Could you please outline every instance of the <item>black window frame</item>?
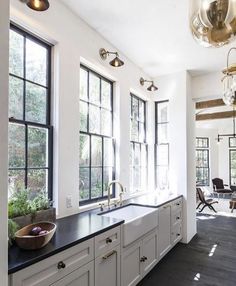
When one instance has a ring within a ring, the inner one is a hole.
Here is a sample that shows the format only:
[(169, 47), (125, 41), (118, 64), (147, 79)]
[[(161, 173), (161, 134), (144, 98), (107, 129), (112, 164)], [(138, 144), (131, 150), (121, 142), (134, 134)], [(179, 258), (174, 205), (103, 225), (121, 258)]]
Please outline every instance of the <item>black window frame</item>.
[[(163, 124), (167, 124), (167, 127), (169, 127), (169, 120), (161, 122), (158, 121), (158, 105), (165, 103), (168, 103), (168, 110), (169, 108), (169, 100), (162, 100), (160, 101), (156, 101), (155, 104), (155, 140), (154, 153), (155, 157), (154, 160), (154, 164), (155, 176), (154, 174), (155, 182), (155, 187), (157, 190), (158, 186), (158, 182), (157, 173), (156, 169), (160, 167), (167, 168), (167, 169), (169, 173), (170, 157), (170, 143), (161, 143), (159, 144), (158, 134), (158, 130), (159, 126)], [(168, 150), (168, 163), (164, 165), (158, 165), (157, 162), (157, 150), (158, 146), (166, 146)], [(169, 188), (169, 174), (168, 177), (168, 183), (167, 188)]]
[[(24, 37), (24, 46), (23, 77), (15, 75), (9, 72), (9, 80), (11, 76), (12, 77), (17, 78), (23, 81), (23, 119), (17, 119), (13, 117), (9, 117), (9, 124), (12, 123), (21, 125), (25, 127), (25, 167), (13, 168), (8, 168), (9, 171), (13, 170), (21, 170), (25, 172), (25, 180), (24, 178), (25, 188), (29, 187), (28, 186), (28, 170), (47, 170), (47, 191), (49, 200), (53, 202), (53, 127), (51, 124), (51, 85), (52, 77), (51, 79), (52, 65), (52, 49), (53, 45), (41, 38), (35, 35), (29, 31), (12, 22), (10, 24), (10, 29)], [(46, 84), (45, 86), (27, 79), (26, 76), (26, 39), (28, 39), (39, 45), (43, 47), (47, 50), (47, 65)], [(47, 148), (48, 156), (48, 167), (28, 167), (28, 127), (36, 127), (46, 129), (48, 130), (48, 144)], [(26, 116), (25, 108), (26, 98), (26, 83), (30, 83), (36, 85), (36, 86), (45, 88), (47, 90), (46, 95), (46, 120), (45, 124), (25, 120)]]
[[(80, 64), (80, 69), (84, 69), (88, 73), (87, 84), (87, 93), (88, 101), (84, 100), (80, 96), (78, 101), (86, 103), (89, 107), (89, 105), (100, 107), (100, 113), (102, 108), (101, 105), (101, 80), (105, 81), (111, 84), (111, 116), (112, 120), (111, 125), (111, 136), (103, 135), (104, 134), (93, 133), (89, 131), (89, 108), (87, 110), (87, 131), (78, 131), (83, 135), (89, 136), (89, 167), (83, 167), (79, 166), (79, 168), (89, 168), (89, 199), (85, 200), (79, 200), (79, 205), (82, 206), (98, 202), (107, 199), (108, 195), (103, 195), (105, 191), (104, 188), (104, 168), (106, 168), (103, 163), (104, 161), (104, 138), (108, 138), (112, 140), (112, 146), (113, 166), (110, 168), (113, 168), (112, 175), (112, 180), (115, 180), (116, 176), (116, 158), (115, 154), (116, 150), (116, 144), (114, 136), (114, 82), (112, 81), (83, 64)], [(91, 173), (92, 168), (102, 168), (102, 196), (100, 197), (92, 198), (91, 193), (91, 181), (92, 183), (91, 177)], [(93, 135), (102, 139), (102, 166), (98, 166), (94, 167), (92, 166), (91, 145), (91, 139)], [(89, 74), (92, 74), (96, 76), (100, 79), (100, 104), (99, 106), (90, 102), (89, 101)], [(116, 189), (113, 184), (112, 189), (111, 198), (114, 198), (116, 193)]]
[[(142, 150), (142, 146), (144, 146), (146, 150), (146, 166), (140, 165), (137, 167), (139, 167), (141, 171), (145, 166), (146, 172), (145, 176), (146, 180), (146, 186), (148, 182), (148, 153), (147, 134), (147, 127), (146, 129), (147, 123), (147, 110), (146, 112), (147, 106), (147, 102), (138, 96), (133, 93), (130, 93), (130, 131), (132, 127), (133, 113), (133, 99), (135, 98), (138, 102), (138, 119), (140, 110), (139, 106), (141, 101), (144, 106), (144, 121), (137, 120), (138, 124), (138, 137), (139, 139), (141, 134), (140, 129), (140, 125), (143, 124), (144, 126), (144, 140), (142, 141), (141, 142), (138, 138), (138, 141), (132, 139), (131, 136), (131, 131), (130, 134), (130, 146), (132, 154), (134, 154), (135, 150), (135, 146), (137, 145), (139, 146), (140, 154), (140, 162), (141, 160)], [(130, 190), (132, 194), (139, 193), (137, 192), (143, 191), (140, 189), (132, 192), (133, 189), (134, 191), (133, 184), (131, 187), (131, 179), (130, 182)], [(130, 170), (132, 167), (133, 171), (137, 166), (138, 165), (130, 165)]]
[[(197, 175), (196, 176), (196, 184), (199, 186), (210, 186), (210, 151), (209, 138), (207, 137), (196, 137), (196, 161), (197, 159), (197, 152), (206, 153), (207, 153), (207, 167), (198, 167), (196, 163), (196, 175), (197, 173), (197, 170), (207, 170), (207, 179), (202, 178), (201, 182), (198, 182), (197, 179)], [(207, 142), (206, 146), (198, 145), (199, 140), (205, 140), (205, 142)], [(203, 182), (205, 183), (200, 183)]]

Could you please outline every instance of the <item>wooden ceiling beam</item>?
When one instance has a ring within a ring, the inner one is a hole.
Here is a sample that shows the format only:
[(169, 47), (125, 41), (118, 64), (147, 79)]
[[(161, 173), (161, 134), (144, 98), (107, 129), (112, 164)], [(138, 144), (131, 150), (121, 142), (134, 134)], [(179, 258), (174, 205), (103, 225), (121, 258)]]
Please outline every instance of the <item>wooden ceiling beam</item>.
[(234, 117), (234, 111), (227, 111), (225, 112), (209, 113), (204, 114), (200, 114), (196, 115), (196, 121), (211, 120), (219, 119), (232, 118)]
[(213, 99), (215, 100), (211, 100), (199, 102), (196, 103), (196, 109), (204, 109), (217, 107), (226, 105), (225, 104), (224, 101), (221, 99)]

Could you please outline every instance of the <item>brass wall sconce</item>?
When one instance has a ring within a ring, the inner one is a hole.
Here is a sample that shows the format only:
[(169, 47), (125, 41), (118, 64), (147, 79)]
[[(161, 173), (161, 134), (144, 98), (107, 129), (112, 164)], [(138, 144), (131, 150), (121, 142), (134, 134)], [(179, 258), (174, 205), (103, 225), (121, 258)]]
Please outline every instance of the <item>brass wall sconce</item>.
[(147, 89), (149, 91), (154, 91), (158, 90), (158, 87), (154, 85), (154, 81), (148, 80), (146, 80), (141, 77), (140, 79), (140, 83), (143, 87), (146, 82), (152, 83), (151, 84)]
[(103, 48), (102, 47), (99, 51), (99, 54), (102, 60), (106, 60), (109, 55), (115, 55), (115, 58), (109, 62), (110, 65), (114, 67), (120, 67), (124, 65), (124, 62), (119, 58), (119, 54), (116, 52), (110, 52), (106, 50)]
[(30, 9), (41, 12), (42, 11), (46, 11), (50, 6), (49, 1), (47, 0), (21, 0), (21, 2), (25, 3)]

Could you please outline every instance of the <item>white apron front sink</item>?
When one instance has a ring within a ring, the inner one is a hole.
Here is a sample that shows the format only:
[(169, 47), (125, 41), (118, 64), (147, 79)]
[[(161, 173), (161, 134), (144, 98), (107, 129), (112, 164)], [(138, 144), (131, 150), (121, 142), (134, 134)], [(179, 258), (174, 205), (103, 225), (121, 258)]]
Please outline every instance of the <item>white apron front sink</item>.
[(129, 205), (119, 209), (111, 211), (101, 215), (104, 216), (109, 217), (117, 219), (122, 219), (126, 222), (122, 225), (123, 245), (124, 247), (128, 245), (141, 237), (153, 229), (158, 226), (158, 210), (154, 208), (139, 206), (133, 205)]

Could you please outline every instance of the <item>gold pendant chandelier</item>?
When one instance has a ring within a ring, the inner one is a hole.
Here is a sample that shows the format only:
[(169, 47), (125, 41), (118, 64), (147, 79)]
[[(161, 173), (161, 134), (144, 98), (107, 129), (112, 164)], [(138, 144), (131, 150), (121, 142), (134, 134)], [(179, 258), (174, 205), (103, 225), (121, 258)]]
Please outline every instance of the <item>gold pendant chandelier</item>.
[(231, 42), (236, 36), (236, 0), (191, 0), (190, 13), (190, 26), (193, 36), (198, 43), (205, 47), (220, 47)]

